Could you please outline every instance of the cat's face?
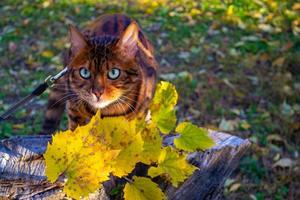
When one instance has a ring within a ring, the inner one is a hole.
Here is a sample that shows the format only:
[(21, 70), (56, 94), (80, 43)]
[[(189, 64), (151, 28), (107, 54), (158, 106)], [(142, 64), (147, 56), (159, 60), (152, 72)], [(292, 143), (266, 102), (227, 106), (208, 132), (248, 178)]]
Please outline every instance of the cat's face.
[(72, 63), (72, 73), (70, 77), (70, 83), (73, 90), (84, 100), (96, 108), (103, 108), (113, 103), (128, 102), (128, 100), (134, 101), (138, 91), (141, 79), (138, 64), (132, 60), (119, 58), (117, 49), (112, 48), (106, 58), (100, 63), (96, 60), (90, 58), (91, 52), (87, 51), (80, 54)]
[(99, 108), (102, 109), (110, 105), (125, 113), (129, 110), (133, 110), (136, 102), (141, 83), (141, 74), (139, 65), (136, 61), (135, 54), (137, 50), (138, 35), (138, 28), (130, 25), (125, 31), (123, 35), (117, 40), (115, 38), (103, 37), (94, 38), (92, 41), (85, 41), (85, 38), (77, 31), (71, 29), (71, 40), (73, 36), (72, 49), (73, 47), (74, 56), (69, 65), (71, 68), (71, 73), (69, 77), (70, 88), (78, 95), (80, 99), (85, 101), (95, 108)]

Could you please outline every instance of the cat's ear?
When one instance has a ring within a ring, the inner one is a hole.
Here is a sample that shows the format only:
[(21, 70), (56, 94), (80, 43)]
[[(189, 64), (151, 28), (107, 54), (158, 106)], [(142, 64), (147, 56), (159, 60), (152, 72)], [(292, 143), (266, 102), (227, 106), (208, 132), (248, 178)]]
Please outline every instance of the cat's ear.
[(138, 36), (139, 32), (139, 28), (136, 22), (132, 22), (125, 30), (121, 35), (121, 36), (117, 44), (117, 47), (125, 54), (129, 57), (134, 57), (138, 49), (139, 38)]
[(71, 44), (71, 50), (73, 54), (75, 54), (79, 51), (87, 46), (87, 43), (84, 37), (80, 31), (74, 26), (73, 25), (69, 25), (69, 37)]

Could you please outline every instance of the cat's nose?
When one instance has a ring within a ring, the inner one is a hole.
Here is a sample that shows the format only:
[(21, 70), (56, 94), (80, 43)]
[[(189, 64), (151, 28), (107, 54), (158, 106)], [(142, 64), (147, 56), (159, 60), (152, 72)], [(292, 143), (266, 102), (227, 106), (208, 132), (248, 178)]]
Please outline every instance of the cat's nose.
[(92, 93), (99, 99), (102, 94), (103, 94), (104, 90), (102, 87), (100, 88), (94, 88), (92, 89)]

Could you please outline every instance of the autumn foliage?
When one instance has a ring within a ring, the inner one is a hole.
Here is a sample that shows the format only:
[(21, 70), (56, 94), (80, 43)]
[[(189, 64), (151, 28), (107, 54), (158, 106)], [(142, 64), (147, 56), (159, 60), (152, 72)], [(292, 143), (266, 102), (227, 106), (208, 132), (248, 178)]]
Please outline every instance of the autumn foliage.
[[(46, 175), (51, 182), (56, 182), (60, 176), (66, 179), (65, 183), (64, 190), (67, 195), (73, 198), (78, 199), (84, 197), (100, 188), (102, 183), (108, 180), (110, 174), (121, 178), (126, 177), (127, 182), (124, 188), (124, 197), (126, 200), (133, 199), (167, 199), (156, 183), (153, 182), (149, 177), (153, 178), (159, 176), (163, 176), (176, 187), (194, 172), (197, 168), (186, 161), (186, 155), (190, 152), (207, 149), (215, 143), (208, 137), (206, 130), (198, 127), (188, 122), (182, 122), (175, 128), (177, 121), (174, 108), (177, 102), (178, 95), (174, 86), (167, 82), (161, 82), (157, 87), (155, 95), (150, 107), (151, 119), (134, 119), (129, 121), (125, 117), (101, 118), (99, 112), (95, 115), (87, 125), (78, 127), (74, 132), (69, 130), (56, 133), (49, 144), (46, 152), (44, 156), (46, 164)], [(138, 162), (150, 165), (148, 172), (148, 177), (140, 177), (134, 176), (131, 180), (127, 175), (132, 172)], [(162, 147), (162, 138), (171, 133), (177, 135), (174, 141), (175, 147)]]

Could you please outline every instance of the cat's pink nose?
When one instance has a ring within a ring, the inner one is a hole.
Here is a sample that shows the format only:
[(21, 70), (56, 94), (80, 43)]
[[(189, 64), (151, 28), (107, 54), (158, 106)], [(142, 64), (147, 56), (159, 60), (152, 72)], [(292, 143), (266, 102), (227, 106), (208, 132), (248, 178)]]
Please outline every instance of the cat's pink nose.
[(92, 94), (93, 92), (97, 98), (101, 98), (99, 97), (103, 94), (104, 90), (103, 88), (93, 88), (92, 90)]

